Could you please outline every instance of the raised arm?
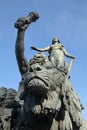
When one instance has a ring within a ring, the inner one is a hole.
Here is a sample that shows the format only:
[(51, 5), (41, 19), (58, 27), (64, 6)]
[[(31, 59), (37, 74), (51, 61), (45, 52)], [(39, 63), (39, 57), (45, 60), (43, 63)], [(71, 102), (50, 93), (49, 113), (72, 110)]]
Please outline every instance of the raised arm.
[(71, 55), (66, 51), (64, 47), (62, 47), (62, 49), (64, 53), (65, 56), (70, 58), (75, 59), (75, 57)]
[(45, 48), (37, 48), (33, 46), (31, 46), (31, 49), (42, 52), (49, 51), (50, 47), (51, 46), (49, 46)]
[(19, 70), (21, 74), (22, 75), (27, 72), (28, 68), (28, 63), (24, 55), (24, 31), (20, 30), (18, 30), (16, 43), (15, 46), (15, 52), (18, 65), (19, 69)]
[(36, 19), (40, 18), (39, 17), (37, 13), (35, 12), (31, 12), (28, 16), (24, 18), (24, 17), (19, 18), (15, 24), (13, 25), (18, 29), (16, 42), (15, 47), (15, 52), (18, 65), (20, 73), (21, 73), (21, 75), (25, 74), (28, 70), (28, 62), (24, 54), (24, 37), (25, 31), (28, 27), (30, 23), (36, 21)]

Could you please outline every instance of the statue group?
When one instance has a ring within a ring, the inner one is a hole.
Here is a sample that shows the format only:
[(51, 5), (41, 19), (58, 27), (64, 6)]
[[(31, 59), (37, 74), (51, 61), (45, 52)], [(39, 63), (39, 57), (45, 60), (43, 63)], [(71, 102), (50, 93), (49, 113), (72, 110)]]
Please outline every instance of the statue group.
[[(87, 124), (85, 120), (83, 119), (82, 114), (82, 110), (84, 109), (77, 94), (74, 90), (70, 81), (70, 71), (75, 57), (69, 54), (64, 47), (60, 42), (61, 41), (57, 38), (53, 38), (52, 43), (50, 46), (43, 48), (39, 48), (32, 46), (31, 45), (31, 49), (38, 51), (29, 61), (29, 63), (24, 54), (24, 35), (26, 30), (32, 22), (35, 22), (39, 17), (38, 13), (34, 12), (32, 12), (26, 17), (22, 17), (18, 19), (14, 25), (17, 30), (18, 30), (15, 48), (15, 52), (18, 65), (20, 73), (21, 73), (21, 82), (20, 80), (18, 91), (11, 89), (4, 88), (4, 87), (0, 88), (0, 130), (87, 130)], [(65, 60), (64, 61), (64, 56), (70, 58), (70, 64), (67, 64)], [(49, 55), (47, 56), (42, 52), (48, 51)]]

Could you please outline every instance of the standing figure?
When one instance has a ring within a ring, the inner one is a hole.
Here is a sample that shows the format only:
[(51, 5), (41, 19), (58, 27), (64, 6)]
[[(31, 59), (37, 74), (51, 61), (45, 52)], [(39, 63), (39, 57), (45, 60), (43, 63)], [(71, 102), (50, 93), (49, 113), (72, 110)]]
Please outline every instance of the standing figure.
[(58, 38), (53, 38), (52, 43), (52, 45), (45, 48), (38, 48), (31, 46), (31, 49), (36, 50), (42, 52), (48, 51), (49, 53), (49, 59), (54, 67), (60, 68), (58, 67), (64, 67), (65, 64), (64, 59), (64, 55), (67, 57), (74, 59), (75, 59), (75, 57), (71, 55), (67, 52), (62, 44), (60, 44), (60, 42)]

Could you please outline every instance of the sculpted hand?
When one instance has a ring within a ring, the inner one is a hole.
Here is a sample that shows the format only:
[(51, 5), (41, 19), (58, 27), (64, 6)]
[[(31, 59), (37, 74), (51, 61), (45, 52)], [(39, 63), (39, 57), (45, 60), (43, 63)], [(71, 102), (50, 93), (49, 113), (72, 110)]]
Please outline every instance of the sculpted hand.
[(15, 27), (16, 28), (20, 30), (26, 30), (27, 29), (29, 25), (27, 19), (23, 17), (22, 17), (18, 18), (18, 19), (14, 25)]
[(75, 57), (73, 56), (70, 57), (73, 59), (75, 59)]
[(35, 50), (37, 49), (33, 46), (29, 47), (33, 50)]
[(16, 22), (14, 25), (15, 27), (16, 28), (20, 30), (26, 30), (30, 23), (31, 25), (31, 22), (35, 22), (39, 17), (38, 13), (36, 12), (33, 12), (29, 13), (30, 14), (26, 17), (20, 17)]

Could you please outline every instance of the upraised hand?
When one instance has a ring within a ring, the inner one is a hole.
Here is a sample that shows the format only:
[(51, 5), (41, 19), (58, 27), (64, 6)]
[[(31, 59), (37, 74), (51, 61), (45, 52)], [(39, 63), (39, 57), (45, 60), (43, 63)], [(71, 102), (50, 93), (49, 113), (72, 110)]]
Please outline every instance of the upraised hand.
[(29, 25), (26, 19), (27, 18), (22, 17), (18, 18), (18, 19), (14, 25), (15, 27), (16, 28), (20, 30), (26, 30)]
[(16, 28), (20, 30), (26, 30), (28, 27), (30, 23), (31, 25), (31, 22), (35, 22), (39, 17), (38, 13), (34, 12), (32, 12), (30, 13), (29, 14), (27, 17), (22, 17), (18, 18), (18, 19), (14, 25), (15, 27)]

